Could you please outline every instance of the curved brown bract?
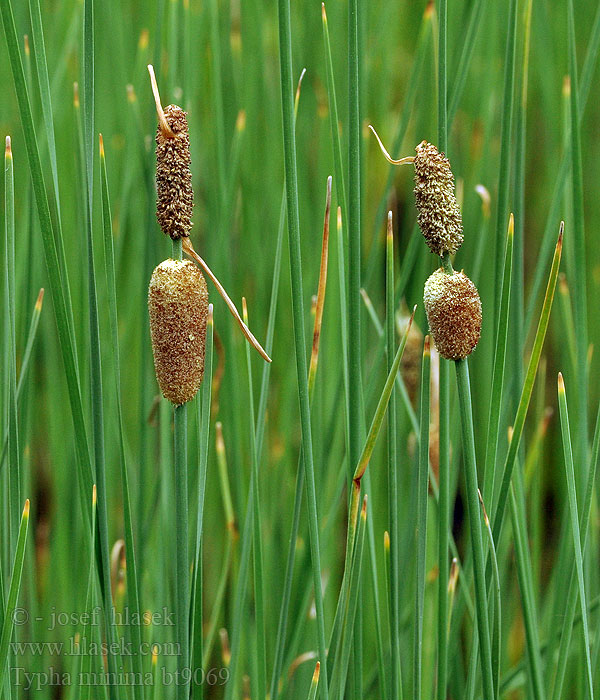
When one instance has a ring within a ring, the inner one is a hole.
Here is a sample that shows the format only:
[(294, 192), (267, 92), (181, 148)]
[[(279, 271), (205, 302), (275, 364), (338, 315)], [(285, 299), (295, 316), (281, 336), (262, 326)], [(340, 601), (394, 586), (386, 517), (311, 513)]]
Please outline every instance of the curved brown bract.
[(149, 287), (148, 302), (152, 345), (156, 375), (162, 394), (176, 406), (193, 399), (202, 381), (204, 370), (207, 316), (208, 312), (208, 293), (205, 280), (200, 270), (192, 262), (169, 259), (161, 263), (153, 272)]

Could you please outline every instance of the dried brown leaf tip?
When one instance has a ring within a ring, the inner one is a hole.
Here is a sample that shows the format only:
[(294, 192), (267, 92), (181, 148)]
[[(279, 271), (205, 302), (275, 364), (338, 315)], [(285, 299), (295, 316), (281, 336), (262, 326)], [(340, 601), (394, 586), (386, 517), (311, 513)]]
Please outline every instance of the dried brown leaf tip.
[(208, 292), (203, 275), (192, 262), (169, 259), (162, 262), (153, 272), (149, 287), (148, 302), (152, 345), (156, 375), (162, 394), (176, 406), (193, 399), (201, 383), (204, 372), (206, 333), (208, 310)]
[(461, 272), (448, 275), (440, 267), (426, 281), (424, 291), (424, 304), (431, 333), (436, 346), (441, 356), (447, 359), (464, 359), (475, 349), (480, 337), (482, 318), (481, 302), (477, 289), (471, 280)]
[(156, 148), (157, 168), (156, 173), (157, 195), (157, 218), (162, 231), (174, 240), (189, 236), (192, 226), (193, 197), (189, 132), (186, 114), (178, 105), (168, 105), (164, 111), (165, 119), (173, 135), (167, 134), (159, 123), (156, 138)]
[(416, 148), (417, 155), (414, 160), (415, 174), (415, 186), (414, 191), (418, 215), (418, 224), (431, 251), (441, 257), (446, 251), (453, 255), (459, 249), (463, 241), (462, 217), (455, 194), (454, 178), (449, 161), (435, 146), (423, 140)]

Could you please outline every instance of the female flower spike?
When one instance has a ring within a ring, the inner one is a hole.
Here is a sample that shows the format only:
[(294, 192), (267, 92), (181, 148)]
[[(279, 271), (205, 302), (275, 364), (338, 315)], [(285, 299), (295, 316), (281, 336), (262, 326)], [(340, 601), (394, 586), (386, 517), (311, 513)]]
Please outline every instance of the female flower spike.
[(447, 252), (453, 255), (459, 249), (463, 241), (461, 212), (454, 192), (454, 178), (449, 161), (436, 147), (426, 141), (422, 141), (416, 148), (416, 157), (414, 158), (415, 180), (414, 194), (418, 211), (418, 224), (431, 251), (438, 256), (443, 256)]
[(171, 133), (166, 132), (162, 124), (158, 126), (156, 138), (156, 151), (157, 219), (162, 231), (174, 240), (184, 237), (188, 237), (192, 227), (193, 197), (189, 132), (186, 114), (178, 105), (168, 105), (164, 111), (164, 117)]
[(152, 345), (156, 375), (162, 394), (176, 406), (192, 400), (201, 385), (204, 372), (206, 330), (208, 311), (208, 293), (205, 280), (199, 269), (192, 262), (169, 259), (162, 262), (153, 272), (149, 287), (148, 302)]
[(464, 359), (475, 349), (480, 337), (482, 318), (482, 310), (479, 294), (473, 282), (462, 272), (449, 275), (440, 267), (426, 281), (424, 291), (424, 304), (432, 337), (441, 356), (453, 360)]

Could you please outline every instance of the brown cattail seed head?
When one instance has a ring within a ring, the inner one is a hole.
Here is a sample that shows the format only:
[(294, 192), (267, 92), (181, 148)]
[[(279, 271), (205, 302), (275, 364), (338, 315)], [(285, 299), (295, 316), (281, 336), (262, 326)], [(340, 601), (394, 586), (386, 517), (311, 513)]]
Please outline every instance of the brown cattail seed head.
[(447, 359), (461, 359), (466, 357), (475, 349), (480, 337), (482, 314), (481, 303), (477, 288), (463, 272), (447, 275), (440, 267), (426, 281), (424, 291), (424, 304), (431, 333), (436, 346), (441, 356)]
[[(408, 333), (407, 340), (401, 363), (401, 371), (410, 400), (414, 406), (420, 381), (420, 371), (422, 355), (423, 341), (423, 334), (414, 319)], [(401, 339), (404, 335), (410, 320), (410, 314), (403, 304), (404, 308), (396, 315), (396, 329)]]
[(208, 293), (205, 280), (199, 269), (192, 262), (169, 259), (161, 263), (153, 272), (149, 287), (148, 302), (152, 345), (156, 375), (162, 394), (176, 406), (191, 400), (197, 392), (203, 378), (205, 355), (206, 329), (208, 310)]
[(156, 145), (157, 168), (156, 173), (157, 195), (157, 218), (162, 231), (174, 240), (189, 236), (192, 226), (191, 218), (193, 206), (193, 197), (189, 133), (186, 114), (181, 108), (175, 105), (168, 105), (164, 111), (166, 120), (175, 135), (174, 137), (165, 134), (159, 125), (156, 137)]
[(418, 215), (418, 224), (431, 251), (435, 254), (441, 256), (446, 252), (453, 254), (459, 249), (463, 241), (461, 212), (454, 192), (454, 178), (449, 161), (435, 146), (423, 140), (416, 148), (416, 156), (414, 161), (415, 173), (415, 186), (414, 191)]

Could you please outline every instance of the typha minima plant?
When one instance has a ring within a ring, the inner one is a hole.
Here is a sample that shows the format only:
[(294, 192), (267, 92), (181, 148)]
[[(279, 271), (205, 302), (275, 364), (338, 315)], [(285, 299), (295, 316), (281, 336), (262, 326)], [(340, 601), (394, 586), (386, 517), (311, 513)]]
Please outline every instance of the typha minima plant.
[(159, 122), (156, 137), (157, 219), (162, 231), (173, 240), (173, 256), (156, 267), (151, 278), (148, 295), (151, 335), (156, 375), (163, 396), (174, 405), (174, 467), (177, 534), (176, 550), (177, 640), (180, 645), (178, 671), (183, 681), (177, 690), (177, 697), (183, 699), (189, 695), (190, 641), (189, 620), (190, 600), (188, 533), (187, 403), (194, 398), (203, 380), (207, 321), (209, 308), (207, 286), (201, 271), (193, 262), (181, 260), (183, 252), (202, 268), (217, 288), (248, 341), (268, 363), (272, 361), (250, 331), (222, 286), (203, 259), (197, 254), (189, 238), (192, 227), (193, 196), (189, 132), (186, 113), (177, 105), (170, 105), (163, 111), (153, 68), (150, 64), (148, 68)]
[(157, 219), (162, 231), (173, 240), (174, 257), (180, 259), (183, 252), (200, 266), (211, 280), (224, 300), (248, 341), (268, 363), (272, 361), (242, 319), (234, 304), (217, 278), (205, 262), (196, 252), (189, 238), (192, 227), (191, 219), (193, 204), (193, 197), (189, 132), (186, 113), (177, 105), (170, 105), (163, 111), (153, 68), (150, 64), (148, 68), (159, 122), (156, 138), (156, 153)]
[[(599, 537), (595, 527), (597, 441), (588, 404), (598, 399), (598, 247), (592, 244), (599, 203), (583, 196), (593, 188), (599, 162), (593, 127), (600, 111), (593, 94), (600, 46), (600, 10), (592, 3), (501, 2), (492, 14), (484, 0), (459, 4), (353, 1), (300, 10), (286, 0), (265, 3), (0, 3), (1, 124), (14, 137), (14, 261), (4, 243), (7, 192), (0, 188), (0, 253), (14, 288), (0, 284), (0, 574), (5, 608), (24, 497), (34, 494), (18, 604), (29, 611), (31, 622), (11, 633), (2, 693), (16, 700), (33, 692), (14, 685), (13, 643), (103, 643), (109, 634), (102, 619), (48, 631), (48, 611), (83, 612), (104, 605), (100, 551), (125, 539), (127, 570), (114, 600), (118, 609), (175, 612), (176, 489), (173, 482), (173, 407), (156, 382), (147, 319), (150, 275), (167, 258), (202, 275), (217, 309), (220, 303), (205, 271), (182, 247), (182, 261), (171, 255), (172, 234), (155, 236), (158, 194), (162, 227), (183, 235), (218, 275), (242, 315), (241, 292), (247, 291), (251, 323), (267, 354), (281, 363), (253, 365), (253, 382), (246, 382), (246, 350), (228, 317), (214, 336), (215, 372), (210, 371), (211, 323), (206, 319), (204, 375), (193, 401), (188, 403), (189, 667), (209, 673), (214, 667), (232, 679), (222, 686), (190, 688), (190, 697), (395, 700), (413, 698), (415, 632), (419, 627), (421, 698), (484, 700), (472, 549), (454, 360), (433, 352), (434, 336), (445, 354), (462, 357), (476, 339), (476, 322), (458, 347), (463, 309), (450, 311), (444, 301), (461, 270), (476, 285), (483, 307), (481, 337), (468, 362), (477, 462), (494, 698), (557, 700), (598, 695)], [(132, 700), (176, 700), (176, 684), (164, 684), (177, 662), (162, 644), (178, 641), (174, 627), (117, 625), (115, 637), (149, 653), (120, 659), (127, 671), (150, 674), (154, 686), (42, 688), (40, 697), (129, 696)], [(197, 391), (201, 364), (203, 285), (183, 284), (194, 298), (185, 309), (181, 335), (164, 333), (166, 366), (180, 376), (160, 381), (176, 404)], [(420, 301), (374, 451), (359, 490), (359, 515), (344, 581), (349, 500), (353, 475), (385, 378), (427, 278), (429, 317)], [(317, 290), (325, 178), (333, 171), (331, 213), (341, 208), (340, 225), (333, 229), (317, 371), (310, 370), (312, 321), (308, 303)], [(298, 73), (305, 56), (311, 93), (282, 138), (277, 46), (277, 4), (292, 23), (280, 45), (284, 76)], [(115, 657), (25, 655), (22, 664), (37, 679), (51, 664), (70, 674), (104, 672)], [(161, 192), (155, 190), (153, 94), (147, 88), (147, 63), (154, 63), (167, 115)], [(549, 318), (554, 276), (543, 299), (560, 220), (568, 222), (559, 314)], [(367, 117), (390, 138), (390, 152), (424, 159), (410, 170), (379, 161), (374, 139), (364, 132)], [(430, 432), (420, 419), (424, 333), (431, 337)], [(413, 196), (416, 169), (447, 183), (452, 176), (457, 190), (446, 190), (443, 217), (426, 207), (438, 199), (427, 176)], [(95, 258), (99, 334), (89, 324), (89, 241)], [(28, 324), (40, 286), (49, 296), (28, 356)], [(95, 416), (103, 402), (106, 490), (94, 455), (101, 436)], [(562, 432), (556, 382), (545, 381), (562, 368), (569, 416)], [(107, 146), (89, 179), (91, 133), (102, 130)], [(168, 361), (182, 336), (191, 359), (182, 373)], [(315, 500), (311, 493), (303, 448), (311, 436)], [(446, 246), (455, 274), (440, 269), (439, 241), (451, 233)], [(302, 380), (291, 353), (306, 351), (306, 377)], [(219, 476), (230, 484), (229, 506), (219, 502)], [(166, 187), (174, 163), (180, 163), (179, 190)], [(287, 222), (299, 243), (288, 264)], [(566, 48), (565, 61), (551, 61), (552, 41)], [(78, 79), (81, 99), (71, 108), (68, 87)], [(416, 546), (417, 501), (426, 548)], [(109, 177), (112, 211), (99, 199)], [(96, 189), (91, 223), (87, 205), (89, 183)], [(401, 324), (391, 325), (402, 299), (407, 300)], [(102, 394), (91, 365), (101, 358)], [(385, 218), (391, 208), (395, 231), (386, 237)], [(188, 113), (191, 161), (181, 109)], [(369, 495), (365, 522), (360, 513), (363, 497)], [(249, 386), (254, 388), (254, 416), (249, 408)], [(92, 483), (98, 483), (97, 503), (91, 505)], [(507, 235), (509, 212), (514, 211), (514, 230)]]
[[(386, 150), (374, 128), (370, 126), (386, 159), (394, 165), (413, 164), (415, 169), (415, 184), (414, 191), (420, 229), (431, 252), (439, 256), (442, 265), (425, 283), (424, 302), (432, 338), (442, 357), (455, 361), (461, 420), (466, 486), (466, 497), (474, 567), (478, 633), (484, 696), (485, 700), (495, 699), (490, 630), (487, 603), (484, 548), (478, 498), (477, 473), (470, 385), (467, 358), (474, 350), (479, 340), (482, 318), (481, 302), (476, 288), (466, 275), (454, 271), (450, 258), (463, 243), (462, 220), (454, 189), (454, 178), (448, 159), (433, 145), (423, 140), (416, 148), (416, 155), (394, 160)], [(415, 647), (415, 677), (412, 682), (417, 698), (420, 694), (421, 650), (420, 641)], [(424, 557), (425, 540), (419, 540), (416, 555)], [(417, 574), (417, 593), (422, 596), (423, 580)], [(421, 620), (417, 625), (417, 638), (422, 619), (421, 605)], [(426, 519), (421, 527), (426, 528)]]

